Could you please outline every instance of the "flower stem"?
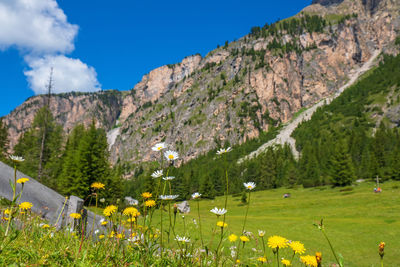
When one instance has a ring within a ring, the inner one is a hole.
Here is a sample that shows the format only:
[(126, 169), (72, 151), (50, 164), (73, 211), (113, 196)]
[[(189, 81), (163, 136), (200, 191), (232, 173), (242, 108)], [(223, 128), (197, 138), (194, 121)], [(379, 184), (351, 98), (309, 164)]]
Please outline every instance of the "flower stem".
[(202, 235), (201, 220), (200, 213), (199, 200), (197, 200), (197, 209), (198, 213), (199, 225), (200, 236), (201, 240), (202, 248), (204, 248), (203, 236)]
[[(244, 231), (247, 219), (249, 209), (250, 205), (250, 197), (251, 191), (249, 191), (249, 196), (248, 205), (246, 211), (243, 225), (241, 233), (241, 236), (244, 232)], [(238, 243), (238, 248), (236, 257), (235, 262), (236, 262), (237, 258), (238, 260), (240, 245), (240, 240), (241, 242), (240, 237)]]
[(62, 213), (65, 207), (67, 200), (68, 202), (68, 197), (69, 196), (65, 197), (65, 200), (62, 208), (60, 214), (59, 214), (55, 224), (54, 226), (57, 226), (58, 223)]
[(279, 261), (279, 247), (277, 247), (277, 254), (276, 252), (277, 256), (277, 266), (279, 267), (280, 266)]
[(163, 204), (162, 206), (163, 202), (161, 199), (160, 206), (160, 241), (161, 253), (162, 255), (163, 241)]
[(329, 245), (334, 256), (336, 260), (336, 261), (340, 267), (342, 267), (343, 266), (338, 259), (333, 247), (331, 243), (324, 230), (325, 229), (321, 229), (322, 232), (328, 242)]
[[(90, 235), (92, 236), (94, 232), (94, 230), (96, 219), (96, 212), (94, 212), (94, 216), (93, 221), (91, 233)], [(96, 209), (97, 211), (98, 203), (98, 195), (96, 191)]]
[(15, 199), (16, 191), (16, 179), (17, 173), (16, 164), (14, 164), (14, 182), (13, 193), (12, 201), (10, 209), (9, 219), (8, 221), (6, 230), (5, 235), (6, 237), (8, 234), (8, 233), (13, 216), (14, 211), (14, 207), (13, 207)]
[(170, 201), (168, 201), (168, 205), (169, 217), (169, 222), (168, 237), (168, 244), (170, 241), (171, 227), (172, 223), (171, 210), (171, 206)]

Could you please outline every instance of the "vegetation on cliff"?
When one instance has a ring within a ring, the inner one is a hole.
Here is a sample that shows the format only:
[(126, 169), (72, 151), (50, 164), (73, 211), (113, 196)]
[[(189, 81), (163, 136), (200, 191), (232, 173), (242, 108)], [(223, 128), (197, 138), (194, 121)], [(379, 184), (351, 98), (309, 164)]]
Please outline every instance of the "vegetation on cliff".
[[(202, 192), (208, 197), (212, 197), (223, 194), (225, 186), (224, 175), (224, 169), (228, 166), (228, 172), (231, 178), (229, 186), (232, 192), (238, 193), (242, 192), (241, 183), (250, 179), (258, 184), (258, 189), (276, 188), (283, 186), (295, 187), (301, 185), (308, 187), (326, 185), (344, 186), (349, 185), (357, 179), (375, 179), (377, 175), (383, 180), (393, 179), (400, 180), (400, 131), (395, 121), (400, 119), (398, 115), (390, 118), (382, 109), (387, 110), (400, 105), (400, 75), (400, 56), (395, 57), (385, 56), (384, 61), (379, 67), (371, 71), (356, 84), (352, 86), (330, 104), (319, 109), (313, 116), (311, 120), (303, 123), (293, 132), (297, 147), (301, 154), (300, 160), (296, 161), (293, 156), (289, 147), (272, 147), (258, 157), (238, 165), (237, 160), (244, 156), (264, 142), (275, 136), (276, 131), (271, 131), (261, 139), (248, 141), (241, 145), (233, 146), (233, 150), (224, 158), (215, 159), (211, 156), (215, 150), (188, 162), (172, 172), (177, 178), (174, 188), (180, 195), (181, 200), (190, 197), (184, 192), (187, 188)], [(147, 164), (147, 169), (142, 167), (132, 180), (126, 182), (126, 194), (136, 196), (143, 190), (147, 189), (147, 183), (152, 179), (150, 175), (156, 165)], [(221, 145), (229, 146), (229, 142)]]

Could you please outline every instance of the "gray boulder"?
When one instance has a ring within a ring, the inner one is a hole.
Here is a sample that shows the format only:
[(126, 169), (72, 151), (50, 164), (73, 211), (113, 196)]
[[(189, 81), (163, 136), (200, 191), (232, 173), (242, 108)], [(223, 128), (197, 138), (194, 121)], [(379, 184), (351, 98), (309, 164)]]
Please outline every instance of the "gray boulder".
[(183, 201), (183, 202), (178, 204), (177, 207), (180, 213), (185, 213), (185, 214), (190, 212), (190, 206), (188, 202), (187, 201)]

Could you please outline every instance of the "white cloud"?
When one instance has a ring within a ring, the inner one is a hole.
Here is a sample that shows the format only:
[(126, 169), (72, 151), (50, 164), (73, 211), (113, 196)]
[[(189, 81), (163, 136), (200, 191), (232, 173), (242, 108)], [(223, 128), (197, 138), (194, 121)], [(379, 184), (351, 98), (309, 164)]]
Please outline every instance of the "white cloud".
[(57, 2), (53, 0), (0, 0), (0, 44), (3, 49), (7, 48), (11, 46), (15, 46), (19, 49), (35, 53), (52, 53), (56, 52), (65, 53), (70, 52), (74, 50), (74, 44), (73, 42), (78, 30), (78, 26), (67, 23), (67, 18), (63, 11), (58, 6)]
[(53, 93), (58, 93), (72, 91), (83, 91), (87, 92), (100, 90), (100, 85), (97, 80), (97, 74), (93, 67), (89, 66), (78, 59), (69, 58), (62, 55), (56, 56), (46, 56), (42, 58), (36, 58), (26, 57), (26, 60), (31, 69), (31, 70), (23, 72), (28, 77), (28, 81), (33, 91), (37, 94), (42, 94), (47, 92), (46, 86), (48, 82), (51, 68), (53, 67)]
[(100, 85), (97, 79), (97, 74), (94, 68), (87, 65), (80, 60), (66, 57), (65, 54), (72, 52), (75, 48), (74, 44), (74, 40), (78, 32), (78, 26), (69, 23), (66, 16), (55, 0), (0, 0), (0, 50), (4, 50), (14, 46), (24, 55), (24, 58), (30, 69), (24, 72), (33, 91), (37, 94), (46, 92), (45, 86), (48, 82), (51, 67), (53, 67), (54, 93), (73, 91), (95, 91), (100, 89)]

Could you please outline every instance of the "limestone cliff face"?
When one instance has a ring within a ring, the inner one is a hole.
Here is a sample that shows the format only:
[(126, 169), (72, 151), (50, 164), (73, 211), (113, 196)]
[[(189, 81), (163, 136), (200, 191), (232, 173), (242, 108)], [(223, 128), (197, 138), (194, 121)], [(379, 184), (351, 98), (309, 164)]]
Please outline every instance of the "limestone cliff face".
[[(187, 161), (227, 141), (231, 144), (239, 143), (258, 136), (261, 131), (288, 121), (303, 107), (307, 107), (334, 93), (347, 79), (352, 70), (358, 67), (368, 60), (376, 49), (386, 51), (393, 50), (393, 44), (400, 27), (399, 11), (400, 4), (398, 0), (316, 0), (295, 17), (299, 22), (307, 15), (320, 14), (324, 19), (324, 27), (320, 30), (304, 30), (294, 33), (284, 29), (283, 22), (276, 25), (275, 33), (259, 34), (251, 34), (211, 52), (203, 58), (199, 55), (187, 57), (181, 63), (160, 67), (150, 72), (129, 92), (115, 93), (112, 104), (104, 105), (104, 101), (96, 97), (101, 94), (89, 94), (64, 97), (58, 96), (52, 100), (52, 109), (58, 121), (68, 130), (77, 122), (89, 122), (94, 112), (99, 112), (99, 124), (108, 130), (117, 125), (118, 131), (113, 131), (113, 144), (110, 149), (113, 162), (135, 162), (152, 160), (155, 156), (149, 149), (154, 143), (164, 141), (180, 152), (182, 160)], [(29, 127), (38, 104), (33, 102), (41, 97), (37, 97), (29, 100), (6, 117), (6, 123), (11, 126), (10, 133), (13, 139)]]
[[(63, 126), (64, 130), (68, 133), (75, 125), (81, 123), (88, 126), (94, 118), (98, 127), (103, 127), (107, 129), (111, 128), (115, 123), (120, 113), (120, 109), (122, 100), (122, 93), (117, 91), (104, 91), (95, 93), (71, 93), (55, 95), (51, 97), (50, 104), (50, 108), (56, 120), (56, 122)], [(12, 148), (17, 142), (22, 133), (26, 131), (30, 128), (36, 113), (44, 104), (48, 100), (46, 96), (41, 95), (30, 98), (4, 118), (5, 124), (9, 127), (10, 147)]]
[(344, 1), (342, 0), (313, 0), (312, 3), (313, 4), (319, 4), (325, 6), (335, 4), (340, 4), (340, 3)]

